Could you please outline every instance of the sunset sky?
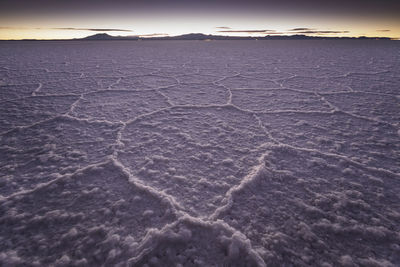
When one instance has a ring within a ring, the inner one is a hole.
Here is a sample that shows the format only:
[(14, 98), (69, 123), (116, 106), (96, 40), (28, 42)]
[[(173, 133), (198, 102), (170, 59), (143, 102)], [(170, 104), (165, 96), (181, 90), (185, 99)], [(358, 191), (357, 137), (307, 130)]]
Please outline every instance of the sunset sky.
[(132, 35), (147, 36), (177, 35), (189, 33), (197, 33), (242, 36), (284, 35), (301, 34), (313, 36), (359, 36), (400, 38), (400, 1), (351, 0), (321, 1), (313, 0), (299, 1), (283, 0), (275, 1), (267, 0), (263, 1), (251, 0), (246, 1), (208, 0), (172, 0), (168, 1), (146, 0), (138, 1), (116, 0), (112, 1), (98, 0), (72, 0), (68, 1), (42, 0), (2, 0), (0, 4), (0, 39), (56, 39), (79, 38), (98, 33), (105, 33), (124, 36)]

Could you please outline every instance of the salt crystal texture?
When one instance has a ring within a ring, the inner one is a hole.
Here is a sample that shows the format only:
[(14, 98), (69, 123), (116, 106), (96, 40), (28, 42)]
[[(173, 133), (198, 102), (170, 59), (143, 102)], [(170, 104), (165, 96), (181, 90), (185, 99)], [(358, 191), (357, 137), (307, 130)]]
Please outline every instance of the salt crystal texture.
[(400, 45), (393, 41), (294, 41), (236, 41), (56, 42), (1, 42), (0, 51), (0, 266), (400, 266)]

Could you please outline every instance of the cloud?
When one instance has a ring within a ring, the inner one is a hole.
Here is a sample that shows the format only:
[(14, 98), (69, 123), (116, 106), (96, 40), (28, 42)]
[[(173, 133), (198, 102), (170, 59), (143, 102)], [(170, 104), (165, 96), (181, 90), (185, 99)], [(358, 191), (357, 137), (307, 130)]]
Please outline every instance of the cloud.
[(304, 28), (295, 28), (288, 30), (288, 33), (303, 34), (322, 34), (320, 35), (327, 34), (336, 34), (345, 33), (349, 33), (349, 31), (344, 31), (326, 30), (320, 30), (312, 28), (308, 28), (302, 27)]
[(151, 34), (142, 34), (137, 36), (142, 37), (152, 37), (165, 36), (169, 36), (169, 34), (165, 33), (153, 33)]
[(265, 34), (270, 35), (284, 35), (288, 33), (284, 32), (268, 32)]
[(51, 28), (49, 29), (60, 30), (78, 30), (87, 31), (104, 32), (114, 31), (123, 32), (132, 32), (132, 30), (123, 29), (107, 28), (78, 28), (68, 27), (62, 28), (63, 27), (59, 28)]
[(306, 31), (298, 31), (295, 33), (304, 34), (334, 34), (345, 33), (349, 33), (349, 31), (331, 31), (315, 30), (310, 30)]
[(104, 32), (116, 31), (119, 32), (134, 32), (131, 30), (124, 29), (106, 28), (84, 28), (66, 27), (62, 27), (46, 28), (38, 27), (34, 28), (24, 27), (0, 27), (0, 29), (5, 30), (70, 30), (85, 31)]
[(273, 30), (221, 30), (217, 32), (226, 33), (263, 33), (276, 32)]
[(382, 32), (388, 32), (392, 30), (386, 29), (380, 29), (375, 31)]
[(287, 31), (307, 31), (314, 30), (316, 29), (308, 28), (294, 28)]
[(8, 27), (0, 26), (0, 30), (21, 30), (28, 29), (30, 28), (20, 27)]
[(223, 26), (219, 26), (214, 28), (221, 29), (232, 29), (229, 27)]

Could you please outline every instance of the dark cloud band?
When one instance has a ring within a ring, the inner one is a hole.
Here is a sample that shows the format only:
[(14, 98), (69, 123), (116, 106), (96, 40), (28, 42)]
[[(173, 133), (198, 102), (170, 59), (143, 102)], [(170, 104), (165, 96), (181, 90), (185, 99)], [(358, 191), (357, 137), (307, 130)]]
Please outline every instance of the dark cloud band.
[(112, 31), (117, 32), (132, 32), (132, 30), (123, 29), (105, 28), (74, 28), (68, 27), (66, 28), (51, 28), (49, 29), (60, 30), (80, 30), (87, 31), (104, 32), (108, 32)]
[(294, 29), (289, 29), (289, 31), (307, 31), (314, 30), (316, 29), (308, 28), (292, 28)]
[(84, 28), (66, 27), (62, 27), (44, 28), (38, 27), (34, 28), (22, 27), (0, 27), (0, 30), (64, 30), (85, 31), (104, 32), (134, 32), (131, 30), (125, 29), (105, 28)]
[(349, 33), (349, 31), (321, 31), (317, 30), (311, 31), (311, 30), (309, 31), (298, 31), (295, 33), (300, 34), (334, 34), (345, 33)]
[(276, 32), (273, 30), (221, 30), (217, 32), (226, 33), (261, 33)]

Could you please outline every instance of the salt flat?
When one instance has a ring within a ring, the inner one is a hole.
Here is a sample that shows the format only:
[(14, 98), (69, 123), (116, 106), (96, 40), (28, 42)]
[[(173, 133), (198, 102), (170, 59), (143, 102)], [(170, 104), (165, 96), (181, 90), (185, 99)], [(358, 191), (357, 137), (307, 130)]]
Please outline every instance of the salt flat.
[(0, 266), (368, 266), (400, 266), (400, 43), (385, 41), (312, 41), (113, 41), (1, 42), (0, 50)]

